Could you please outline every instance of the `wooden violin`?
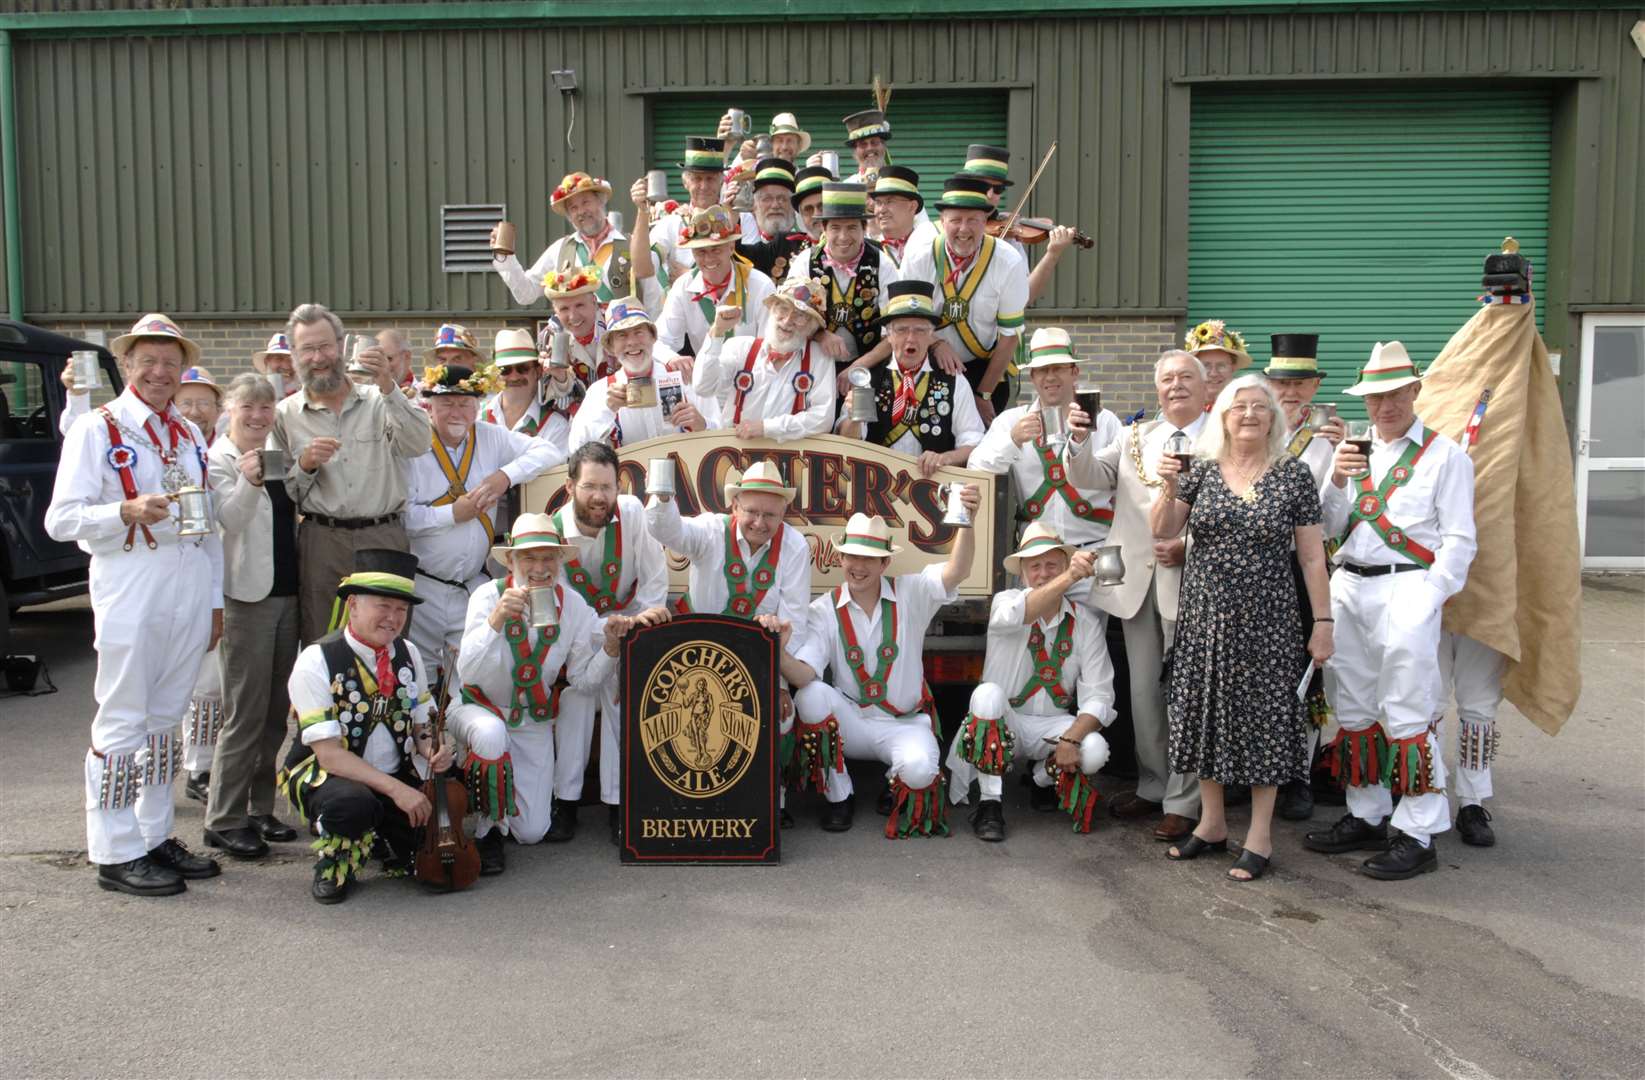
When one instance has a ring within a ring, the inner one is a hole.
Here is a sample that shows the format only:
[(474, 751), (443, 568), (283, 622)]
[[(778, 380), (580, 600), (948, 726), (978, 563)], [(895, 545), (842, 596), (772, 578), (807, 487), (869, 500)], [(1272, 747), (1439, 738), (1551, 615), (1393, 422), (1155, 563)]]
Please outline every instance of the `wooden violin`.
[[(470, 887), (481, 873), (477, 846), (462, 827), (467, 811), (467, 791), (462, 781), (431, 772), (422, 789), (432, 808), (415, 859), (413, 874), (416, 880), (438, 891), (459, 891)], [(443, 744), (450, 683), (455, 677), (455, 660), (448, 649), (444, 660), (441, 692), (437, 696), (433, 720), (432, 741), (436, 755)]]
[[(1047, 241), (1051, 231), (1058, 225), (1050, 219), (1019, 217), (1013, 220), (1006, 218), (993, 218), (987, 224), (987, 233), (992, 236), (1009, 238), (1029, 247)], [(1087, 251), (1094, 246), (1094, 239), (1075, 228), (1073, 242)]]

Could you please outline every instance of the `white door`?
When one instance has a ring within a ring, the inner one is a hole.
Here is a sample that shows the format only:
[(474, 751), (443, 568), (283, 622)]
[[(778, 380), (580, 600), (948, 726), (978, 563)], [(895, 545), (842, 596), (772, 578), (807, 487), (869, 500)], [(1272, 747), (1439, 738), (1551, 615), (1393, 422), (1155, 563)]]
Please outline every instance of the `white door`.
[(1577, 493), (1585, 568), (1645, 569), (1645, 314), (1596, 314), (1583, 317), (1578, 425)]

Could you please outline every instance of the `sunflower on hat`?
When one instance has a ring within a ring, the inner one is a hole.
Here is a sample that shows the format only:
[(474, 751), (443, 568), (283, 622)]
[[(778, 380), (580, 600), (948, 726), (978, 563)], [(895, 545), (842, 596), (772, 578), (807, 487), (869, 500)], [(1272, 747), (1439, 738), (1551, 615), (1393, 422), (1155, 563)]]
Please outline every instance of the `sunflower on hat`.
[(1184, 347), (1190, 350), (1216, 348), (1238, 354), (1248, 355), (1248, 349), (1242, 334), (1227, 327), (1224, 320), (1216, 319), (1203, 321), (1190, 330), (1185, 337)]

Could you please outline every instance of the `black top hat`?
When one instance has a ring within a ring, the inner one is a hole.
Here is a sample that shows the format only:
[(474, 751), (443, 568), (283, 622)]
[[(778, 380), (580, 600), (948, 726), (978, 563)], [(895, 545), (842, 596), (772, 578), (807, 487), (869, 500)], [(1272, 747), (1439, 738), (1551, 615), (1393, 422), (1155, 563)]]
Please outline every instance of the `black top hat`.
[(878, 178), (872, 194), (875, 198), (890, 195), (906, 197), (915, 200), (921, 210), (924, 206), (924, 200), (918, 189), (919, 177), (916, 171), (905, 166), (887, 165), (878, 169)]
[(793, 192), (796, 187), (796, 178), (792, 163), (786, 159), (778, 157), (769, 157), (758, 160), (755, 167), (751, 186), (756, 190), (765, 186), (782, 186)]
[(684, 160), (678, 163), (678, 167), (685, 170), (708, 171), (720, 172), (725, 169), (725, 141), (717, 137), (687, 137)]
[(942, 319), (935, 302), (936, 286), (932, 283), (918, 278), (893, 282), (887, 286), (885, 298), (881, 306), (877, 325), (883, 325), (893, 320), (905, 318), (925, 318), (935, 326), (941, 323)]
[(1317, 361), (1317, 350), (1319, 335), (1298, 333), (1271, 334), (1271, 359), (1263, 373), (1270, 379), (1307, 379), (1320, 377)]
[(1485, 258), (1482, 286), (1496, 293), (1524, 293), (1530, 291), (1531, 263), (1516, 251), (1491, 254)]
[(352, 595), (373, 595), (408, 601), (413, 604), (421, 603), (421, 599), (415, 595), (415, 580), (419, 565), (417, 557), (411, 553), (390, 549), (359, 549), (354, 554), (354, 571), (340, 583), (337, 593), (339, 599)]
[(994, 208), (988, 197), (991, 188), (998, 186), (992, 181), (965, 174), (957, 174), (945, 181), (942, 198), (934, 205), (939, 211), (947, 209), (981, 210), (990, 214)]
[(832, 182), (836, 179), (833, 173), (821, 165), (802, 168), (795, 175), (796, 186), (792, 201), (797, 206), (800, 201), (812, 194), (820, 194), (824, 183)]
[(1010, 152), (1008, 148), (982, 144), (971, 144), (967, 147), (965, 164), (959, 175), (978, 177), (997, 187), (1011, 186), (1013, 182), (1008, 177)]
[(440, 376), (438, 381), (421, 383), (421, 392), (426, 396), (455, 396), (484, 397), (486, 392), (477, 384), (482, 380), (473, 379), (474, 371), (466, 366), (451, 364), (440, 365)]
[(884, 140), (891, 139), (891, 126), (884, 112), (876, 108), (855, 113), (842, 119), (847, 131), (846, 144), (852, 145), (864, 138), (877, 136)]

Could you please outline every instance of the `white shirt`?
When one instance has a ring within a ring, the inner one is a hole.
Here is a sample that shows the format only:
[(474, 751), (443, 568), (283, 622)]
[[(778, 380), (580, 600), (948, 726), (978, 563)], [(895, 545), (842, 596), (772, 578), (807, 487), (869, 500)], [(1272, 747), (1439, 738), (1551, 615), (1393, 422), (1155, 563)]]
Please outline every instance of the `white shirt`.
[[(106, 421), (98, 411), (81, 414), (64, 439), (51, 501), (45, 513), (46, 533), (59, 542), (73, 542), (88, 555), (107, 557), (118, 554), (138, 558), (150, 554), (143, 528), (136, 528), (130, 553), (123, 551), (129, 527), (120, 520), (120, 508), (126, 496), (116, 469), (108, 460), (112, 443)], [(129, 388), (106, 406), (123, 429), (119, 440), (135, 454), (131, 472), (138, 494), (165, 494), (161, 454), (144, 429), (144, 422), (171, 454), (169, 431), (163, 421)], [(190, 543), (203, 548), (210, 564), (212, 608), (222, 608), (223, 555), (220, 536), (215, 529), (203, 536), (179, 537), (175, 503), (171, 515), (147, 528), (158, 548)], [(167, 405), (167, 415), (180, 422), (188, 435), (179, 439), (175, 457), (188, 485), (210, 490), (205, 460), (205, 441), (199, 429), (177, 411), (175, 405)], [(215, 524), (215, 505), (210, 516)]]
[[(1018, 406), (1006, 410), (997, 416), (967, 462), (967, 467), (997, 474), (1010, 473), (1017, 489), (1019, 505), (1023, 505), (1045, 483), (1045, 466), (1037, 444), (1032, 442), (1018, 446), (1011, 437), (1012, 428), (1026, 413), (1038, 411), (1040, 407), (1037, 400), (1028, 406)], [(1042, 513), (1035, 519), (1056, 531), (1064, 542), (1079, 548), (1098, 544), (1108, 536), (1109, 523), (1080, 518), (1061, 494), (1053, 492), (1046, 497)], [(1105, 409), (1100, 412), (1088, 437), (1083, 443), (1070, 443), (1066, 457), (1091, 454), (1097, 448), (1109, 445), (1122, 432), (1122, 425), (1111, 411)], [(1080, 496), (1095, 509), (1112, 509), (1113, 492), (1075, 486)]]
[[(514, 699), (513, 673), (514, 653), (505, 633), (494, 630), (488, 621), (502, 594), (497, 581), (484, 582), (470, 596), (456, 668), (459, 682), (478, 687), (507, 716)], [(616, 659), (605, 652), (600, 637), (599, 623), (592, 609), (570, 587), (559, 587), (559, 634), (545, 655), (541, 667), (542, 686), (550, 692), (562, 669), (572, 689), (591, 691), (616, 678)], [(534, 648), (539, 644), (541, 632), (526, 624), (527, 642)]]
[[(984, 247), (991, 245), (994, 253), (983, 272), (984, 277), (970, 297), (967, 320), (982, 347), (992, 349), (1000, 336), (1015, 336), (1021, 334), (1028, 297), (1028, 268), (1026, 262), (1008, 246), (985, 236)], [(911, 247), (905, 254), (901, 274), (902, 280), (923, 280), (932, 283), (936, 290), (936, 302), (940, 311), (944, 303), (943, 284), (944, 273), (939, 272), (935, 252), (942, 239), (937, 239), (918, 248)], [(937, 330), (938, 338), (947, 342), (964, 359), (973, 355), (953, 325)], [(962, 294), (982, 261), (981, 248), (959, 280), (958, 291)]]
[[(418, 556), (420, 570), (435, 577), (465, 583), (483, 569), (492, 541), (480, 517), (456, 524), (453, 504), (433, 505), (449, 493), (451, 486), (432, 449), (404, 463), (408, 494), (406, 530), (412, 552)], [(480, 420), (470, 432), (476, 447), (462, 486), (469, 492), (500, 468), (513, 486), (526, 482), (566, 461), (563, 448), (546, 439), (526, 436)], [(457, 448), (443, 447), (454, 469), (460, 469), (467, 442)], [(497, 519), (502, 500), (490, 513), (498, 534), (506, 528)]]
[[(530, 306), (545, 300), (543, 281), (549, 272), (559, 269), (561, 254), (569, 243), (577, 251), (573, 265), (590, 265), (597, 250), (590, 252), (586, 241), (576, 232), (553, 241), (539, 256), (529, 269), (523, 269), (515, 254), (494, 258), (494, 267), (518, 303)], [(607, 260), (618, 254), (627, 255), (628, 239), (621, 230), (610, 229), (601, 245), (611, 243), (611, 251)], [(601, 265), (602, 275), (606, 268)]]
[[(682, 429), (663, 416), (660, 392), (658, 404), (644, 408), (623, 407), (613, 413), (608, 404), (608, 390), (612, 385), (620, 386), (627, 382), (626, 372), (620, 370), (612, 375), (596, 380), (589, 388), (571, 424), (569, 438), (570, 453), (590, 441), (608, 441), (615, 427), (620, 433), (620, 445), (624, 446), (664, 435), (678, 434)], [(682, 381), (683, 398), (701, 413), (708, 428), (717, 426), (718, 413), (711, 401), (707, 402), (697, 394), (691, 383)], [(662, 376), (666, 363), (676, 357), (659, 342), (653, 349), (653, 366), (651, 376), (655, 381)]]
[[(701, 271), (693, 269), (691, 273), (675, 281), (668, 291), (658, 322), (658, 341), (675, 352), (681, 352), (688, 342), (694, 354), (702, 352), (712, 323), (712, 314), (705, 316), (700, 303), (692, 298), (705, 289)], [(757, 336), (765, 308), (764, 300), (775, 292), (775, 285), (768, 276), (759, 270), (734, 262), (731, 272), (734, 279), (739, 275), (746, 275), (741, 307), (742, 315), (729, 336)], [(737, 303), (737, 282), (732, 280), (715, 306)], [(658, 287), (656, 278), (646, 278), (644, 285), (648, 294), (641, 296), (649, 310)]]
[(907, 262), (907, 257), (909, 253), (922, 247), (929, 248), (931, 244), (940, 234), (929, 218), (921, 214), (916, 216), (914, 224), (908, 236), (900, 248), (887, 243), (882, 238), (880, 242), (887, 258), (900, 270)]
[[(1094, 715), (1104, 727), (1114, 720), (1114, 672), (1106, 646), (1103, 620), (1086, 605), (1074, 605), (1064, 596), (1054, 617), (1038, 622), (1048, 654), (1052, 651), (1062, 619), (1073, 616), (1072, 652), (1062, 660), (1060, 687), (1076, 697), (1074, 713)], [(994, 596), (990, 613), (983, 679), (1000, 686), (1009, 698), (1019, 695), (1036, 669), (1027, 647), (1033, 628), (1023, 622), (1029, 589), (1004, 590)], [(1066, 715), (1070, 710), (1059, 707), (1048, 693), (1039, 688), (1020, 706), (1011, 706), (1020, 714), (1035, 716)]]
[[(662, 289), (666, 289), (675, 277), (674, 263), (680, 263), (689, 268), (695, 266), (694, 250), (679, 247), (679, 237), (682, 227), (682, 214), (688, 215), (696, 211), (689, 203), (683, 203), (678, 209), (657, 219), (648, 231), (656, 276), (654, 280), (657, 284), (659, 300)], [(651, 310), (651, 300), (640, 292), (641, 301)], [(653, 317), (658, 313), (652, 309)]]
[[(635, 591), (631, 601), (606, 613), (631, 615), (666, 603), (668, 587), (668, 566), (663, 547), (650, 536), (642, 503), (634, 496), (620, 493), (617, 498), (618, 519), (621, 527), (621, 543), (617, 555), (620, 565), (615, 599), (620, 603), (632, 587)], [(606, 581), (603, 562), (609, 524), (600, 528), (591, 536), (585, 535), (576, 520), (573, 506), (568, 501), (555, 515), (562, 534), (577, 550), (575, 558), (590, 576), (590, 587), (602, 589)], [(561, 582), (571, 591), (567, 558), (562, 560)]]
[[(975, 404), (975, 396), (968, 381), (961, 375), (954, 378), (952, 421), (957, 449), (977, 446), (984, 440), (986, 430)], [(912, 427), (888, 448), (912, 457), (918, 457), (925, 450)], [(892, 367), (893, 399), (904, 378), (912, 378), (916, 383), (926, 373), (934, 370), (928, 357), (912, 376), (905, 376), (894, 360), (887, 361)], [(842, 413), (841, 423), (849, 422), (846, 415)]]
[[(762, 344), (751, 371), (752, 386), (744, 396), (741, 415), (744, 420), (763, 419), (765, 437), (783, 442), (828, 432), (834, 420), (836, 394), (833, 362), (822, 350), (808, 343), (792, 353), (780, 367), (772, 368), (768, 344)], [(711, 338), (695, 361), (691, 383), (699, 397), (716, 401), (719, 414), (717, 427), (734, 428), (738, 394), (735, 383), (744, 367), (756, 338), (734, 337), (729, 339)], [(802, 370), (805, 350), (810, 350), (808, 373), (812, 379), (801, 412), (792, 412), (796, 397), (795, 380)]]
[[(651, 534), (667, 548), (689, 559), (688, 591), (693, 612), (719, 613), (725, 610), (730, 596), (725, 583), (727, 514), (705, 513), (683, 520), (677, 500), (652, 499), (646, 507), (646, 518)], [(774, 579), (752, 614), (774, 614), (793, 625), (796, 635), (806, 622), (806, 606), (810, 599), (811, 551), (805, 536), (786, 522), (782, 525), (781, 544)], [(752, 576), (771, 543), (754, 550), (739, 532), (736, 545), (751, 582)]]
[[(288, 691), (292, 708), (299, 718), (301, 743), (306, 746), (328, 739), (345, 739), (342, 727), (336, 716), (336, 700), (331, 690), (332, 677), (319, 644), (311, 644), (302, 650), (288, 680)], [(429, 694), (424, 665), (419, 651), (411, 641), (403, 639), (412, 665), (399, 667), (394, 675), (416, 703), (411, 714), (411, 725), (416, 728), (429, 724), (433, 703)], [(399, 769), (403, 754), (401, 746), (386, 723), (377, 723), (367, 737), (362, 759), (380, 771), (392, 774)], [(361, 642), (345, 626), (343, 634), (367, 679), (361, 683), (361, 698), (367, 697), (367, 680), (374, 685), (376, 666), (374, 649)]]
[[(897, 657), (891, 666), (884, 701), (902, 717), (917, 713), (923, 693), (923, 644), (930, 621), (941, 607), (957, 600), (958, 592), (948, 590), (943, 583), (944, 564), (933, 563), (914, 573), (881, 577), (880, 597), (895, 603)], [(846, 646), (839, 627), (838, 614), (843, 611), (849, 619), (863, 654), (863, 665), (872, 679), (881, 664), (876, 653), (882, 639), (881, 602), (866, 611), (851, 598), (849, 587), (844, 583), (812, 600), (807, 611), (807, 638), (795, 658), (806, 662), (821, 678), (831, 669), (828, 682), (852, 701), (860, 703), (861, 687), (845, 655)]]
[[(1474, 516), (1474, 468), (1472, 460), (1456, 443), (1439, 433), (1419, 459), (1409, 480), (1390, 494), (1385, 512), (1390, 522), (1415, 542), (1436, 553), (1426, 578), (1448, 597), (1460, 592), (1466, 581), (1468, 567), (1477, 549)], [(1387, 545), (1368, 521), (1357, 525), (1337, 553), (1337, 561), (1365, 566), (1408, 565), (1411, 561)], [(1411, 443), (1421, 443), (1427, 432), (1419, 419), (1414, 421), (1404, 435), (1386, 443), (1374, 433), (1370, 461), (1374, 491)], [(1350, 479), (1342, 489), (1328, 484), (1322, 520), (1328, 535), (1341, 535), (1361, 494), (1358, 479)]]

